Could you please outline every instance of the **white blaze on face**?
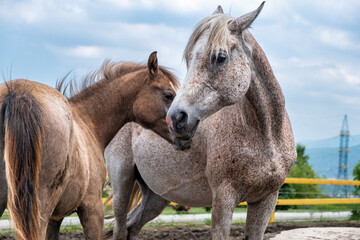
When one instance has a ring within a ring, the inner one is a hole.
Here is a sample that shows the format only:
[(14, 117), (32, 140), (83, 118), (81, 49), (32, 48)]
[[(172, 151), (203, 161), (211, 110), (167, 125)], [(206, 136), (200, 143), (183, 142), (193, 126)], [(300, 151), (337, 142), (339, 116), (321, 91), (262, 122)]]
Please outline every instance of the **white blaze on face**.
[(198, 40), (193, 49), (190, 60), (188, 58), (188, 70), (184, 82), (177, 93), (177, 95), (170, 108), (170, 109), (179, 109), (182, 111), (186, 111), (189, 116), (189, 120), (194, 119), (201, 120), (207, 117), (207, 113), (210, 109), (217, 108), (213, 104), (217, 104), (219, 96), (213, 88), (207, 84), (208, 74), (206, 66), (210, 63), (210, 60), (208, 54), (206, 54), (206, 49), (207, 43), (208, 33), (204, 33), (202, 37)]

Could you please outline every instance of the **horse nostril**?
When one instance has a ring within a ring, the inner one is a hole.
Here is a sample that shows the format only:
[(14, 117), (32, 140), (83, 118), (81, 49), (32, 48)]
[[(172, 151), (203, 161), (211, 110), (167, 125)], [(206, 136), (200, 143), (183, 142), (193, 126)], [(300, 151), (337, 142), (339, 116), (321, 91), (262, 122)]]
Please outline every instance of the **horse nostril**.
[(174, 124), (177, 130), (181, 130), (187, 123), (188, 116), (186, 112), (182, 111), (178, 113), (175, 117), (175, 119)]

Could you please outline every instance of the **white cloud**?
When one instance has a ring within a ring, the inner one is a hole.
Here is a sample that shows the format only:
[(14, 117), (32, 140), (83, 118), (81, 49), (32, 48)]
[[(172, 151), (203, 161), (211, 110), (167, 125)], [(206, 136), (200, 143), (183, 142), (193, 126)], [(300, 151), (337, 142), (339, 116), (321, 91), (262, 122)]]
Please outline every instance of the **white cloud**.
[[(92, 1), (80, 0), (76, 1), (68, 0), (59, 1), (53, 0), (29, 0), (15, 1), (5, 0), (0, 2), (0, 18), (2, 18), (12, 22), (25, 22), (31, 24), (40, 23), (45, 20), (49, 21), (57, 21), (61, 20), (68, 21), (71, 19), (78, 19), (87, 17), (88, 11), (92, 11), (95, 9), (109, 10), (110, 11), (116, 8), (121, 12), (130, 10), (135, 12), (141, 10), (170, 12), (177, 15), (201, 14), (201, 16), (206, 16), (216, 9), (219, 4), (223, 6), (225, 12), (234, 11), (239, 14), (243, 14), (254, 9), (260, 5), (261, 1), (255, 2), (244, 1), (241, 3), (236, 3), (225, 0), (196, 0), (173, 0), (175, 1), (161, 0), (150, 1), (144, 0), (102, 0)], [(14, 9), (16, 9), (16, 17), (14, 17)]]
[(338, 22), (352, 22), (359, 16), (358, 11), (360, 7), (360, 1), (356, 0), (339, 1), (337, 0), (327, 0), (326, 2), (322, 1), (317, 1), (307, 0), (307, 4), (305, 1), (301, 1), (303, 6), (308, 6), (306, 7), (312, 6), (310, 7), (316, 11), (313, 11), (319, 15), (323, 14), (327, 17), (332, 19)]
[(342, 75), (348, 84), (349, 83), (351, 85), (356, 85), (358, 88), (360, 85), (360, 73), (358, 67), (356, 70), (357, 73), (351, 72), (349, 71), (343, 67), (339, 67), (339, 71)]
[(70, 19), (74, 20), (79, 18), (80, 16), (84, 17), (87, 13), (85, 9), (87, 5), (85, 0), (80, 0), (75, 2), (70, 0), (57, 1), (55, 0), (40, 0), (18, 1), (9, 1), (0, 1), (0, 18), (5, 19), (10, 22), (24, 22), (30, 24), (41, 24), (45, 21), (52, 21), (61, 20), (66, 21)]
[(323, 26), (321, 27), (316, 27), (314, 32), (315, 36), (316, 34), (322, 42), (328, 45), (342, 49), (356, 50), (360, 49), (360, 44), (353, 40), (352, 39), (351, 33), (343, 30), (328, 28)]
[(104, 53), (104, 49), (100, 47), (94, 46), (77, 46), (72, 48), (66, 49), (64, 51), (65, 54), (70, 56), (86, 58), (99, 58)]
[(142, 9), (152, 9), (154, 4), (154, 1), (138, 0), (100, 0), (100, 2), (102, 2), (105, 4), (112, 5), (123, 8), (124, 9), (135, 9), (133, 8)]
[(46, 46), (51, 52), (62, 58), (67, 58), (70, 62), (72, 57), (80, 59), (95, 59), (99, 62), (106, 58), (118, 61), (122, 60), (140, 62), (146, 62), (147, 58), (152, 51), (158, 51), (159, 64), (172, 68), (180, 78), (184, 77), (186, 72), (185, 64), (182, 64), (182, 53), (187, 41), (189, 35), (192, 30), (180, 27), (173, 27), (162, 24), (149, 24), (137, 23), (115, 22), (108, 22), (99, 24), (95, 23), (91, 24), (91, 30), (85, 31), (86, 37), (100, 44), (92, 45), (86, 45), (64, 46), (48, 42)]
[(167, 11), (179, 14), (205, 13), (205, 15), (210, 15), (209, 8), (215, 10), (218, 5), (222, 6), (226, 13), (232, 9), (238, 10), (253, 9), (260, 5), (261, 1), (256, 2), (244, 1), (240, 3), (235, 3), (230, 1), (222, 0), (171, 0), (173, 1), (163, 0), (150, 1), (142, 0), (132, 0), (134, 1), (126, 0), (102, 0), (103, 2), (127, 9), (139, 9), (156, 10)]
[(324, 76), (325, 79), (335, 79), (340, 80), (343, 85), (343, 87), (345, 83), (349, 89), (352, 88), (356, 88), (360, 91), (360, 74), (359, 69), (356, 69), (349, 66), (344, 66), (344, 64), (339, 64), (339, 63), (332, 68), (324, 68), (322, 69)]
[(331, 92), (340, 92), (345, 95), (348, 94), (357, 94), (356, 91), (360, 91), (360, 69), (353, 63), (351, 59), (342, 61), (337, 59), (328, 59), (324, 57), (307, 56), (302, 58), (298, 57), (293, 57), (289, 59), (277, 59), (273, 62), (277, 63), (275, 69), (281, 76), (280, 82), (287, 86), (296, 86), (293, 90), (297, 92), (302, 90), (303, 91), (307, 89), (321, 89), (325, 94)]
[(336, 100), (344, 104), (345, 105), (349, 105), (353, 106), (360, 107), (360, 96), (358, 95), (347, 95), (335, 93), (330, 97), (332, 97)]
[[(177, 15), (199, 14), (199, 16), (206, 16), (216, 9), (217, 5), (221, 5), (226, 13), (231, 12), (234, 17), (239, 16), (255, 9), (261, 4), (262, 0), (256, 1), (251, 1), (241, 0), (237, 1), (219, 0), (155, 0), (150, 1), (146, 0), (97, 0), (93, 1), (79, 0), (75, 1), (69, 0), (58, 1), (54, 0), (28, 0), (16, 1), (4, 0), (0, 2), (0, 17), (5, 18), (10, 21), (24, 21), (30, 23), (38, 22), (45, 19), (49, 20), (54, 19), (68, 18), (75, 19), (81, 16), (87, 16), (88, 12), (98, 9), (107, 10), (105, 9), (113, 10), (114, 6), (119, 12), (130, 10), (134, 12), (142, 10), (170, 12)], [(261, 15), (264, 19), (288, 19), (290, 15), (296, 21), (304, 23), (310, 22), (299, 14), (299, 9), (311, 6), (312, 11), (317, 12), (326, 12), (327, 15), (336, 19), (341, 17), (341, 21), (345, 18), (353, 19), (357, 14), (357, 10), (360, 6), (360, 2), (356, 0), (343, 1), (329, 0), (325, 4), (320, 1), (305, 0), (293, 1), (274, 0), (267, 1)], [(14, 17), (14, 9), (16, 9), (16, 17)]]

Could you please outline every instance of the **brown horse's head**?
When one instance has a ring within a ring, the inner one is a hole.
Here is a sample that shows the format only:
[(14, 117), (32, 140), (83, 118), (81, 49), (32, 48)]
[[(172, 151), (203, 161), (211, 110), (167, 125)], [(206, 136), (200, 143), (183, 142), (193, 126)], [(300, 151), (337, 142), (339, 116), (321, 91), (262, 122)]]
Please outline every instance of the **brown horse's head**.
[(149, 57), (147, 65), (147, 78), (144, 85), (138, 93), (134, 102), (133, 108), (133, 112), (136, 122), (141, 124), (144, 127), (152, 130), (171, 143), (174, 143), (174, 136), (169, 131), (165, 119), (168, 110), (176, 94), (176, 91), (179, 85), (178, 81), (174, 75), (166, 69), (158, 65), (157, 52), (153, 52)]

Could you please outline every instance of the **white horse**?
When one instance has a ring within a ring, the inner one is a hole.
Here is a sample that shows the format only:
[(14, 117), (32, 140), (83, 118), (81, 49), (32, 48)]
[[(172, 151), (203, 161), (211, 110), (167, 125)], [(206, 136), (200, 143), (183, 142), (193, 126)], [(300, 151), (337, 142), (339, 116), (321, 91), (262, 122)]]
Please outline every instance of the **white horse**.
[[(184, 145), (192, 139), (191, 149), (183, 151), (175, 151), (171, 145), (157, 135), (134, 124), (124, 126), (112, 141), (105, 151), (107, 167), (114, 191), (113, 207), (116, 219), (114, 230), (114, 239), (133, 239), (138, 233), (143, 225), (160, 214), (170, 201), (194, 207), (212, 206), (212, 239), (229, 239), (233, 210), (241, 202), (246, 201), (248, 205), (245, 239), (262, 239), (266, 227), (277, 201), (278, 192), (296, 159), (296, 153), (293, 135), (282, 92), (263, 51), (247, 29), (260, 12), (263, 3), (258, 9), (236, 19), (224, 14), (220, 6), (211, 16), (204, 19), (198, 24), (189, 41), (184, 53), (188, 69), (184, 83), (180, 88), (169, 110), (167, 120), (172, 130)], [(127, 216), (127, 209), (134, 181), (139, 183), (142, 194), (142, 202)]]

